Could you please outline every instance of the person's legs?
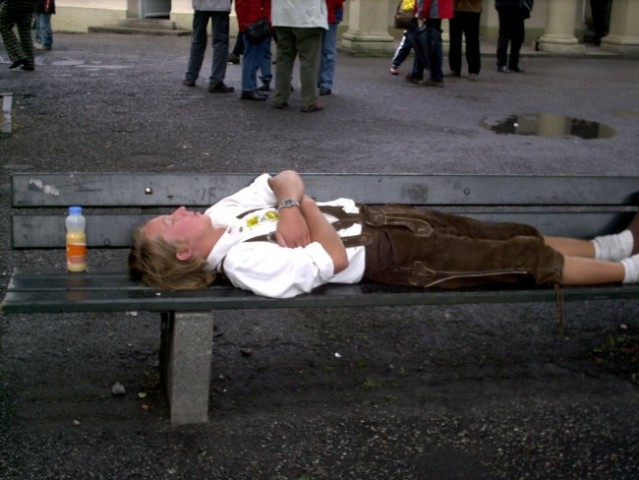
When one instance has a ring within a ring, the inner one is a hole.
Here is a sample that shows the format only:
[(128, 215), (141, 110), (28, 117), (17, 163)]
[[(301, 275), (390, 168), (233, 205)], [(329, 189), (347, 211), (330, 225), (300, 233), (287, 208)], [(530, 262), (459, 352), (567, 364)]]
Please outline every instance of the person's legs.
[(519, 67), (520, 51), (525, 38), (525, 17), (523, 9), (518, 9), (513, 15), (511, 33), (511, 45), (510, 54), (508, 62), (508, 68), (512, 71), (520, 71)]
[(479, 36), (480, 26), (480, 14), (473, 12), (465, 12), (464, 28), (466, 51), (466, 59), (468, 66), (468, 73), (471, 75), (478, 75), (481, 69), (481, 60)]
[(24, 62), (21, 69), (29, 70), (33, 70), (35, 66), (34, 51), (33, 39), (31, 29), (33, 14), (31, 10), (27, 10), (22, 13), (17, 22), (18, 33), (23, 54)]
[(227, 67), (229, 48), (229, 12), (222, 12), (216, 11), (211, 13), (213, 31), (212, 36), (213, 57), (211, 75), (209, 79), (209, 85), (221, 85), (224, 81)]
[(52, 48), (53, 38), (51, 24), (51, 13), (36, 13), (37, 18), (36, 27), (35, 39), (37, 43), (48, 49)]
[(326, 92), (326, 91), (331, 92), (333, 87), (333, 82), (336, 65), (337, 53), (337, 30), (338, 24), (334, 23), (329, 24), (329, 29), (322, 32), (321, 51), (321, 60), (319, 74), (318, 86), (320, 90)]
[(276, 64), (275, 93), (273, 98), (275, 106), (280, 108), (286, 105), (291, 91), (291, 81), (294, 64), (297, 54), (297, 50), (296, 41), (291, 27), (276, 27), (277, 42), (276, 47)]
[[(406, 59), (410, 53), (412, 46), (406, 35), (406, 32), (405, 32), (395, 53), (392, 59), (391, 64), (391, 73), (395, 75), (398, 73), (397, 70), (399, 67)], [(395, 73), (392, 71), (394, 66)]]
[(201, 68), (207, 44), (207, 27), (209, 19), (209, 12), (195, 10), (193, 15), (191, 44), (188, 64), (185, 79), (194, 82), (198, 78)]
[(317, 104), (318, 94), (316, 85), (317, 81), (320, 62), (321, 36), (323, 28), (294, 28), (293, 30), (296, 40), (298, 48), (300, 64), (301, 95), (303, 108), (309, 107)]
[(442, 63), (443, 59), (442, 40), (441, 19), (426, 19), (426, 26), (428, 34), (428, 58), (430, 77), (431, 81), (436, 82), (442, 82), (443, 78)]
[(504, 7), (497, 8), (498, 13), (499, 25), (497, 47), (497, 65), (499, 69), (507, 67), (508, 55), (508, 45), (510, 41), (510, 37), (511, 9)]
[(259, 65), (260, 73), (260, 79), (263, 85), (257, 89), (263, 91), (269, 91), (271, 82), (273, 77), (272, 72), (272, 61), (271, 48), (272, 38), (269, 34), (269, 37), (265, 41), (262, 51), (262, 54)]
[(563, 285), (593, 285), (600, 284), (619, 283), (624, 280), (625, 270), (623, 263), (598, 260), (580, 257), (564, 256), (564, 263), (562, 279), (560, 283)]
[(262, 44), (252, 44), (248, 41), (247, 36), (244, 36), (244, 45), (243, 49), (244, 53), (244, 60), (242, 64), (242, 74), (241, 85), (242, 93), (247, 92), (253, 92), (257, 89), (256, 78), (256, 73), (261, 61), (263, 51), (262, 48)]
[(457, 76), (461, 76), (462, 50), (463, 18), (465, 12), (455, 11), (455, 16), (449, 20), (450, 33), (449, 34), (450, 38), (449, 53), (449, 67), (452, 73)]
[(585, 240), (562, 237), (556, 237), (544, 236), (544, 243), (566, 256), (571, 256), (595, 259), (595, 248), (593, 242), (589, 240)]

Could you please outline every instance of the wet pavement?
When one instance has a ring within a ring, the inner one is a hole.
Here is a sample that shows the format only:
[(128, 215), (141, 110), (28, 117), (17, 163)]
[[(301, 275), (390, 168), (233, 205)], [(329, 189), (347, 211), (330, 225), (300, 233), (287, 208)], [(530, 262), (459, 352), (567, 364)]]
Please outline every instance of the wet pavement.
[[(639, 451), (636, 441), (639, 395), (632, 373), (601, 361), (595, 353), (609, 341), (638, 332), (638, 300), (612, 302), (580, 302), (567, 305), (565, 334), (557, 334), (553, 304), (534, 304), (218, 313), (216, 323), (210, 425), (176, 428), (169, 426), (166, 405), (158, 388), (159, 318), (148, 313), (0, 317), (0, 480), (47, 479), (414, 479), (638, 479)], [(239, 101), (240, 66), (228, 66), (227, 81), (237, 92), (223, 96), (206, 92), (206, 72), (194, 89), (180, 85), (188, 57), (189, 38), (58, 34), (52, 51), (37, 52), (36, 72), (9, 71), (5, 52), (0, 50), (0, 91), (12, 93), (11, 132), (0, 137), (0, 293), (4, 292), (12, 267), (27, 262), (49, 268), (64, 268), (58, 253), (10, 251), (9, 243), (9, 180), (12, 172), (124, 171), (149, 172), (274, 172), (291, 167), (303, 172), (636, 175), (639, 140), (639, 59), (596, 52), (580, 57), (559, 57), (527, 51), (522, 62), (525, 74), (497, 74), (490, 46), (484, 45), (483, 69), (477, 82), (447, 77), (444, 89), (420, 87), (388, 74), (390, 59), (339, 56), (333, 95), (321, 98), (327, 109), (313, 114), (300, 113), (298, 76), (288, 110), (274, 110), (272, 103)], [(603, 124), (617, 133), (609, 138), (584, 138), (569, 131), (555, 135), (501, 135), (484, 127), (509, 117), (548, 114)], [(125, 252), (114, 252), (92, 263), (124, 262)], [(112, 396), (111, 387), (118, 381), (128, 389), (124, 396)], [(210, 67), (210, 48), (203, 65)]]

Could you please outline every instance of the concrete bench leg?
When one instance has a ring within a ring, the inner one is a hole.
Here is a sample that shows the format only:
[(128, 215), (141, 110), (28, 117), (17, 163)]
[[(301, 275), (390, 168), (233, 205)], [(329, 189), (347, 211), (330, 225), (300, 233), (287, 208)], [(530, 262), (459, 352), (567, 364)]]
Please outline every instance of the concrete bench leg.
[(208, 418), (213, 332), (212, 312), (170, 312), (162, 314), (162, 342), (160, 354), (162, 382), (165, 388), (170, 408), (171, 425), (199, 424), (208, 422)]

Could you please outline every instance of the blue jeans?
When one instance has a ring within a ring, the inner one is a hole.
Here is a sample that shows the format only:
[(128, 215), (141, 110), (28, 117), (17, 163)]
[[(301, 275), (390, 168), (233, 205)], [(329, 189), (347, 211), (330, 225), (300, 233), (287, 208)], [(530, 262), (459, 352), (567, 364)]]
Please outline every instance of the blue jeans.
[(330, 23), (328, 30), (323, 31), (321, 53), (321, 59), (319, 75), (318, 86), (332, 90), (333, 84), (333, 80), (336, 67), (337, 53), (337, 23)]
[(51, 13), (35, 13), (36, 26), (35, 37), (35, 42), (47, 47), (51, 47), (53, 42), (53, 38), (51, 24)]
[(246, 35), (243, 35), (243, 57), (241, 87), (242, 91), (251, 91), (256, 90), (256, 73), (259, 68), (261, 72), (260, 79), (264, 82), (270, 82), (272, 77), (271, 70), (271, 56), (270, 52), (271, 36), (269, 36), (261, 42), (257, 44), (253, 44), (249, 42)]
[(207, 39), (207, 28), (209, 20), (211, 18), (213, 31), (212, 38), (213, 55), (211, 73), (209, 80), (209, 85), (217, 85), (223, 82), (225, 77), (227, 65), (229, 49), (229, 12), (223, 11), (201, 11), (195, 10), (193, 18), (193, 27), (192, 40), (187, 70), (185, 78), (191, 80), (196, 80), (201, 69), (206, 49)]
[(434, 81), (443, 81), (443, 74), (442, 65), (443, 59), (442, 38), (441, 19), (426, 19), (426, 49), (428, 60), (428, 64), (430, 75), (430, 79)]

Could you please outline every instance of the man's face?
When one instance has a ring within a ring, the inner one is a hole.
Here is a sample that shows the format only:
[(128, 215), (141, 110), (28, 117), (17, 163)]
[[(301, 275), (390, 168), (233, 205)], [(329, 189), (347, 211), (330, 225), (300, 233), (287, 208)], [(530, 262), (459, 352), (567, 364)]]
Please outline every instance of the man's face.
[(178, 207), (173, 213), (156, 217), (147, 222), (143, 228), (146, 239), (153, 239), (160, 237), (172, 245), (177, 247), (197, 245), (213, 231), (212, 224), (209, 217), (199, 212), (189, 211), (184, 207)]

